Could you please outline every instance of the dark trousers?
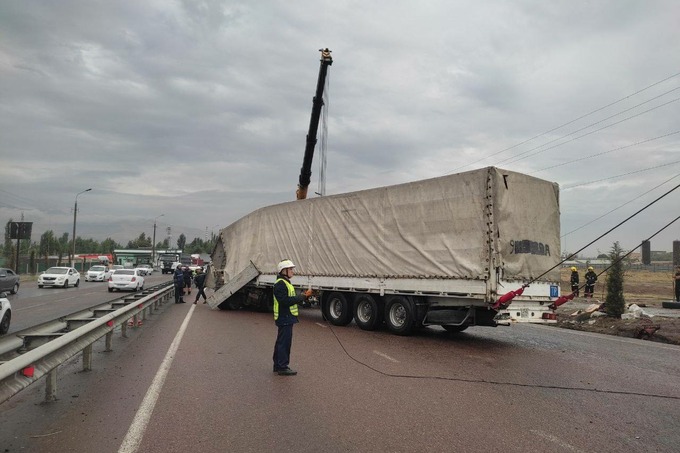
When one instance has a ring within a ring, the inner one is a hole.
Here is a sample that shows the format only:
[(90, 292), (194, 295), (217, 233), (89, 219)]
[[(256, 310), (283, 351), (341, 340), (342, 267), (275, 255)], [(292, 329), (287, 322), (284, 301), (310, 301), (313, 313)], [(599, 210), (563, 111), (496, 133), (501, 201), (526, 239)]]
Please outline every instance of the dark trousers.
[(574, 292), (575, 296), (579, 296), (579, 284), (577, 283), (575, 284), (571, 284), (571, 289), (573, 294)]
[(592, 298), (593, 296), (595, 284), (586, 284), (585, 287), (585, 295), (586, 299), (588, 297)]
[(197, 287), (198, 291), (198, 292), (195, 299), (196, 303), (202, 295), (205, 301), (207, 298), (204, 291), (204, 287)]
[(175, 303), (177, 303), (182, 299), (183, 291), (183, 287), (178, 285), (175, 285)]
[(289, 365), (293, 331), (293, 324), (278, 326), (278, 332), (274, 350), (273, 358), (274, 368), (277, 369), (286, 369)]
[(675, 296), (676, 302), (680, 302), (680, 280), (676, 280), (675, 283)]

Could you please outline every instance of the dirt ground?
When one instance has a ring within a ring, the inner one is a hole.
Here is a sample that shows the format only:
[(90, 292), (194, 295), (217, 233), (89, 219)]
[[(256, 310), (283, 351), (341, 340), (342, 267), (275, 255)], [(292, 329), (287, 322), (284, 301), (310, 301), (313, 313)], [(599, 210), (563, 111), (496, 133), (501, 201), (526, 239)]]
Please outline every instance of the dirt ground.
[[(680, 345), (680, 318), (656, 316), (633, 319), (617, 319), (606, 316), (593, 317), (582, 308), (580, 310), (575, 305), (582, 307), (582, 303), (594, 304), (604, 302), (606, 298), (606, 274), (599, 276), (593, 299), (575, 298), (573, 302), (581, 302), (581, 304), (567, 303), (557, 309), (558, 327), (647, 340)], [(673, 275), (669, 272), (655, 272), (643, 270), (630, 270), (625, 272), (624, 281), (624, 296), (626, 307), (633, 303), (639, 306), (644, 310), (648, 308), (662, 308), (662, 301), (673, 301)], [(561, 294), (567, 294), (571, 292), (569, 280), (570, 276), (569, 267), (561, 270)], [(584, 272), (581, 268), (580, 275), (582, 282)]]

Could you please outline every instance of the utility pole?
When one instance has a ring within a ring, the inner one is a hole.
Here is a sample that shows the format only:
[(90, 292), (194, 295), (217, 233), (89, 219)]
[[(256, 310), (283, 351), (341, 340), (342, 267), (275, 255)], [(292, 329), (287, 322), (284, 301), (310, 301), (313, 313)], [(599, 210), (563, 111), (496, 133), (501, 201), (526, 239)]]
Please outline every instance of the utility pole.
[(76, 194), (75, 201), (74, 210), (73, 231), (72, 244), (72, 248), (71, 267), (75, 267), (75, 251), (76, 229), (77, 207), (77, 200), (79, 195), (92, 190), (92, 187), (85, 190)]
[(152, 267), (155, 267), (157, 263), (156, 260), (155, 246), (156, 244), (156, 229), (157, 225), (156, 224), (156, 220), (161, 217), (165, 215), (163, 213), (155, 218), (154, 219), (153, 229), (152, 250), (152, 264), (151, 262)]

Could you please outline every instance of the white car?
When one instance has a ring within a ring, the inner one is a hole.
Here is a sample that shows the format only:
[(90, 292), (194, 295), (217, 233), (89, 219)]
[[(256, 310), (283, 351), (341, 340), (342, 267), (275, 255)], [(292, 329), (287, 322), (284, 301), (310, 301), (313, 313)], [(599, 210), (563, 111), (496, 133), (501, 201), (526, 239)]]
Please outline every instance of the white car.
[(152, 271), (153, 273), (153, 268), (148, 264), (142, 264), (137, 267), (137, 268), (144, 276), (151, 275)]
[(38, 277), (38, 287), (42, 288), (45, 286), (60, 286), (67, 289), (70, 284), (78, 288), (80, 281), (80, 273), (75, 268), (69, 267), (50, 267)]
[(94, 281), (99, 281), (101, 282), (106, 281), (106, 276), (108, 272), (108, 267), (101, 265), (94, 265), (89, 269), (85, 275), (85, 282)]
[(108, 291), (112, 293), (114, 289), (121, 290), (130, 290), (135, 291), (142, 290), (144, 285), (144, 278), (138, 269), (119, 269), (112, 274), (108, 281)]
[(11, 319), (11, 305), (8, 299), (6, 298), (7, 294), (6, 292), (0, 292), (0, 335), (6, 334), (9, 330), (10, 323)]
[(117, 270), (122, 269), (125, 267), (121, 265), (112, 265), (109, 270), (105, 273), (105, 281), (108, 281), (113, 273)]

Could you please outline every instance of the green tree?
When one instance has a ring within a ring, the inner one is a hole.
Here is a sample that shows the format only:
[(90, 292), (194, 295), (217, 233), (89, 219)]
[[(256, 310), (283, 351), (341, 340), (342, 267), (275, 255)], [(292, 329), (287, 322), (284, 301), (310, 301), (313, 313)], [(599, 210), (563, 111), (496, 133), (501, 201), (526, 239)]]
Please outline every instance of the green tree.
[(71, 255), (70, 243), (69, 239), (69, 235), (66, 231), (56, 242), (56, 250), (58, 258), (57, 263), (59, 267), (62, 263), (62, 258), (65, 253), (68, 261), (70, 261)]
[(49, 263), (48, 260), (50, 253), (56, 253), (56, 242), (54, 236), (53, 230), (46, 230), (41, 236), (39, 246), (39, 255), (44, 258), (44, 263), (46, 267)]
[(186, 244), (186, 237), (183, 233), (181, 234), (180, 234), (177, 240), (177, 245), (178, 249), (184, 250), (184, 248)]
[(152, 246), (150, 237), (148, 239), (143, 231), (135, 240), (131, 241), (128, 242), (128, 248), (132, 249), (139, 248), (151, 247)]
[(100, 253), (107, 254), (112, 254), (115, 249), (122, 248), (116, 241), (109, 237), (100, 243), (99, 249), (98, 249)]
[(610, 317), (620, 318), (625, 310), (625, 303), (623, 290), (624, 282), (624, 273), (623, 262), (620, 257), (624, 254), (617, 240), (613, 245), (610, 253), (608, 257), (611, 260), (612, 264), (608, 272), (607, 285), (607, 293), (605, 301), (605, 311)]

